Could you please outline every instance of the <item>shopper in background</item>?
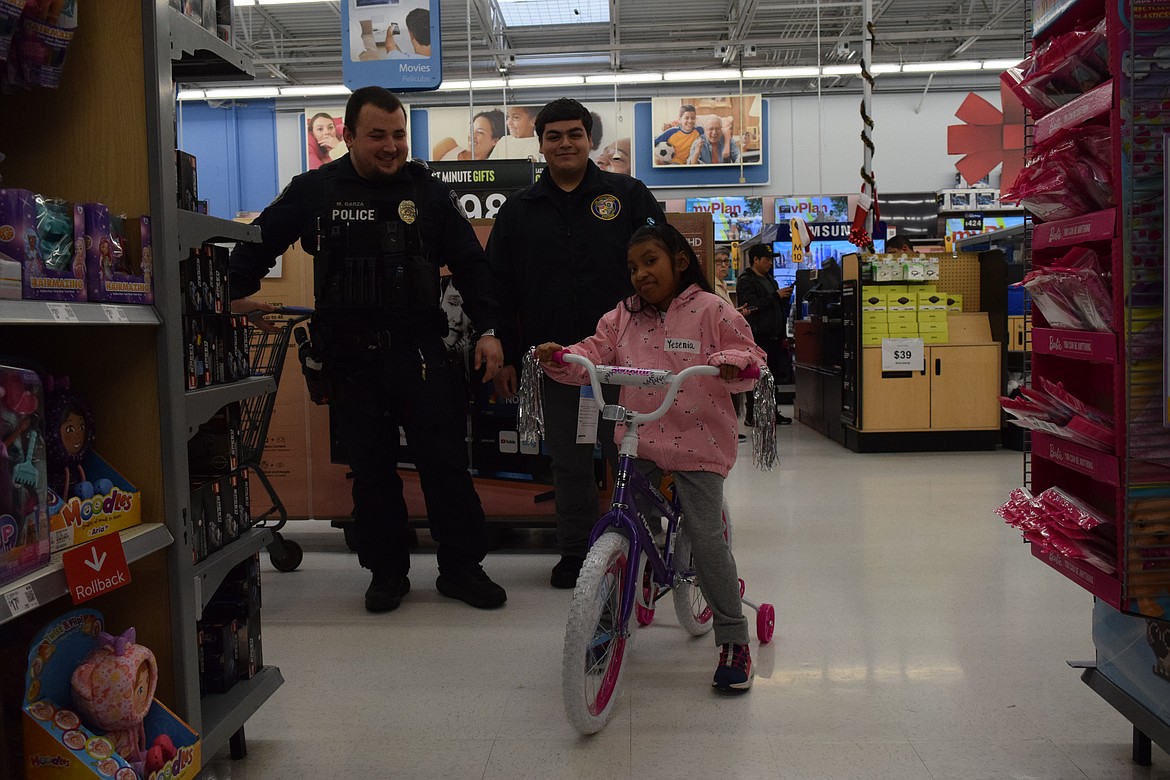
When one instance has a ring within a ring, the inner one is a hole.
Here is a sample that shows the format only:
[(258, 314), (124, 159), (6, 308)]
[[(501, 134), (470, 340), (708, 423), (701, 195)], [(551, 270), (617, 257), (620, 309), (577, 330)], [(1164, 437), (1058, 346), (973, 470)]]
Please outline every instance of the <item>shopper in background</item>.
[[(592, 120), (589, 111), (576, 100), (561, 98), (544, 106), (537, 117), (536, 129), (547, 166), (539, 181), (509, 198), (499, 210), (487, 247), (501, 310), (501, 332), (504, 337), (506, 364), (495, 379), (496, 392), (507, 399), (517, 395), (517, 366), (529, 346), (548, 341), (575, 343), (593, 332), (599, 317), (632, 292), (626, 264), (626, 244), (635, 230), (649, 222), (664, 223), (664, 214), (647, 187), (633, 177), (602, 172), (590, 159)], [(546, 443), (551, 454), (560, 559), (549, 578), (553, 587), (573, 588), (588, 547), (588, 535), (598, 516), (598, 491), (594, 472), (592, 443), (577, 444), (578, 411), (582, 401), (579, 389), (546, 382), (544, 405)], [(610, 463), (617, 463), (612, 422), (599, 422), (597, 437)]]
[(885, 242), (885, 253), (901, 253), (914, 252), (910, 239), (903, 235), (896, 235)]
[[(628, 273), (636, 291), (599, 320), (593, 335), (566, 349), (597, 364), (666, 369), (677, 373), (690, 365), (718, 366), (720, 376), (698, 377), (682, 386), (676, 402), (657, 423), (641, 427), (636, 467), (658, 485), (664, 470), (670, 470), (686, 522), (698, 579), (713, 616), (715, 644), (722, 648), (712, 684), (720, 692), (741, 693), (751, 688), (753, 675), (748, 644), (748, 624), (743, 612), (736, 564), (722, 526), (723, 481), (737, 457), (736, 424), (730, 390), (750, 391), (755, 381), (739, 379), (740, 371), (761, 364), (766, 356), (754, 342), (744, 318), (731, 306), (712, 293), (695, 253), (687, 240), (674, 226), (663, 224), (640, 228), (631, 239), (627, 257)], [(553, 354), (564, 348), (558, 343), (540, 344), (536, 353), (549, 374), (560, 382), (588, 384), (588, 374), (579, 366), (552, 363)], [(665, 389), (627, 387), (620, 392), (623, 407), (649, 413), (660, 405)], [(691, 346), (679, 349), (670, 346), (671, 341), (689, 341)]]
[(356, 547), (361, 565), (373, 573), (364, 606), (373, 613), (395, 609), (409, 589), (409, 554), (406, 544), (407, 511), (399, 475), (399, 425), (405, 430), (426, 502), (431, 533), (438, 544), (439, 592), (480, 608), (499, 607), (507, 595), (479, 566), (486, 553), (485, 517), (469, 474), (466, 442), (466, 394), (461, 368), (449, 361), (443, 339), (449, 324), (439, 304), (439, 264), (446, 263), (463, 298), (464, 309), (482, 333), (475, 350), (475, 367), (485, 366), (484, 382), (493, 378), (502, 363), (502, 346), (494, 334), (498, 316), (490, 272), (477, 237), (446, 185), (433, 178), (423, 164), (409, 161), (405, 110), (396, 96), (381, 87), (365, 87), (354, 91), (347, 102), (343, 134), (349, 155), (294, 178), (281, 195), (253, 221), (262, 228), (262, 243), (238, 245), (231, 257), (232, 311), (244, 313), (273, 308), (251, 298), (277, 257), (297, 240), (314, 258), (316, 311), (310, 328), (315, 351), (323, 363), (336, 431), (352, 470)]
[[(756, 342), (767, 354), (769, 368), (773, 375), (777, 389), (777, 403), (776, 422), (783, 425), (791, 424), (792, 420), (779, 412), (779, 386), (792, 384), (794, 380), (792, 362), (788, 347), (786, 331), (792, 287), (780, 288), (773, 275), (773, 259), (776, 255), (766, 244), (753, 244), (748, 250), (749, 267), (737, 278), (737, 300), (751, 327)], [(752, 408), (749, 403), (747, 424), (753, 424), (751, 417)]]
[[(730, 295), (726, 280), (731, 268), (730, 250), (725, 247), (717, 247), (714, 253), (715, 281), (714, 292), (722, 298), (729, 304), (735, 305)], [(742, 413), (746, 395), (745, 393), (733, 393), (732, 399), (737, 421)], [(746, 436), (740, 433), (738, 440), (742, 441), (746, 440)]]

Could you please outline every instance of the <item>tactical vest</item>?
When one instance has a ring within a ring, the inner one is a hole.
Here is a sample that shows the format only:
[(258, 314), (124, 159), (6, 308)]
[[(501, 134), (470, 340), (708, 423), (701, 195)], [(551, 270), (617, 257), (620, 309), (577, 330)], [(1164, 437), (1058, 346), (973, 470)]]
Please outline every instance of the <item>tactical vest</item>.
[(318, 216), (318, 248), (314, 261), (314, 290), (317, 310), (323, 323), (417, 335), (435, 330), (437, 318), (446, 323), (439, 305), (439, 267), (427, 258), (419, 229), (418, 188), (403, 184), (388, 185), (383, 192), (371, 193), (367, 187), (355, 186), (329, 175), (324, 179), (326, 212)]

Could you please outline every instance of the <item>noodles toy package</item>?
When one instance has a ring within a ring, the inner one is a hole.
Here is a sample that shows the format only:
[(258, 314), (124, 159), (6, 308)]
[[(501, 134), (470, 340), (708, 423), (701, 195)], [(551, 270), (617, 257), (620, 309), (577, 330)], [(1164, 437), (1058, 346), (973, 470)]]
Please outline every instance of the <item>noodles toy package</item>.
[(141, 523), (141, 495), (134, 485), (93, 451), (96, 429), (94, 418), (85, 399), (73, 390), (67, 377), (48, 377), (46, 381), (45, 413), (48, 471), (48, 505), (51, 551), (56, 552)]
[(50, 542), (47, 509), (47, 475), (43, 423), (44, 413), (41, 381), (37, 373), (24, 367), (0, 365), (0, 585), (18, 578), (50, 563)]
[(44, 778), (111, 778), (115, 780), (184, 780), (198, 775), (201, 759), (200, 736), (153, 697), (158, 679), (157, 661), (149, 648), (137, 643), (133, 627), (116, 636), (105, 632), (102, 613), (89, 609), (79, 609), (66, 614), (42, 630), (33, 641), (28, 655), (24, 707), (24, 766), (29, 780)]
[(46, 198), (24, 189), (0, 189), (0, 252), (19, 262), (23, 270), (22, 294), (24, 299), (79, 302), (86, 300), (84, 243), (85, 231), (84, 212), (81, 207), (62, 200)]

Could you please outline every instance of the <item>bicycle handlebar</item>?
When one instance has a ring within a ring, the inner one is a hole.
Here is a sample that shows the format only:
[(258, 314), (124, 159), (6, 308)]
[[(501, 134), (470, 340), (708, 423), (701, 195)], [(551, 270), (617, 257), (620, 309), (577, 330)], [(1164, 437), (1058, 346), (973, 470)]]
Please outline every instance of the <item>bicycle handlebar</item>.
[(692, 376), (719, 376), (720, 370), (717, 366), (700, 365), (690, 366), (676, 374), (669, 371), (616, 366), (597, 366), (588, 358), (561, 350), (553, 354), (552, 360), (559, 364), (575, 364), (584, 367), (587, 371), (594, 394), (594, 403), (603, 411), (605, 404), (601, 384), (613, 384), (646, 387), (667, 387), (666, 395), (658, 408), (651, 412), (630, 413), (627, 422), (637, 424), (652, 422), (662, 417), (673, 403), (682, 383)]

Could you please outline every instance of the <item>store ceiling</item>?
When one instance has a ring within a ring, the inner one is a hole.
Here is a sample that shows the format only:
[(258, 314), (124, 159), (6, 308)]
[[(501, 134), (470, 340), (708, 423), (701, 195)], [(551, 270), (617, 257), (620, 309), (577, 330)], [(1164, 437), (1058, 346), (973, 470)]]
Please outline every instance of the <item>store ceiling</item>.
[[(586, 75), (628, 71), (649, 71), (855, 64), (861, 59), (863, 4), (852, 0), (608, 0), (610, 22), (551, 26), (504, 26), (500, 0), (442, 0), (443, 71), (446, 79), (498, 79), (502, 68), (509, 76)], [(1006, 59), (1019, 58), (1025, 50), (1030, 0), (872, 0), (875, 38), (874, 64), (904, 64), (928, 61)], [(254, 57), (260, 83), (307, 85), (340, 83), (341, 60), (340, 9), (338, 1), (242, 6), (234, 8), (238, 46)], [(878, 76), (877, 90), (967, 89), (995, 87), (998, 72), (976, 72), (960, 74)], [(818, 91), (816, 78), (745, 82), (744, 89), (776, 95)], [(819, 89), (838, 92), (860, 92), (861, 80), (856, 75), (821, 79)], [(670, 91), (663, 85), (622, 85), (621, 95), (632, 99)], [(575, 0), (535, 0), (540, 5), (573, 6)]]

